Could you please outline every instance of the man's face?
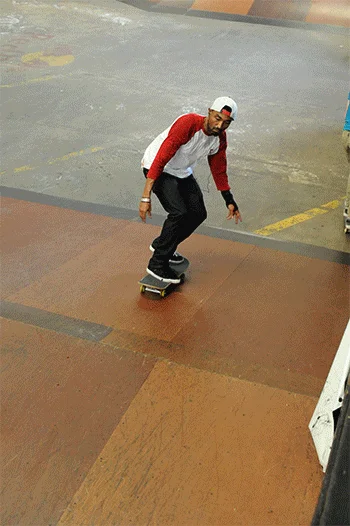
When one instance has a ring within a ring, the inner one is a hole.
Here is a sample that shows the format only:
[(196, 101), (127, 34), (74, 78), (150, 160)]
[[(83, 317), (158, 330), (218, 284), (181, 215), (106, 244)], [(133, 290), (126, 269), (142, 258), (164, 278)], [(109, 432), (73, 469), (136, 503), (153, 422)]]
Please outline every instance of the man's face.
[(229, 127), (233, 119), (227, 115), (214, 110), (209, 109), (208, 117), (207, 122), (207, 130), (206, 130), (209, 135), (213, 135), (217, 136), (221, 134), (225, 130)]

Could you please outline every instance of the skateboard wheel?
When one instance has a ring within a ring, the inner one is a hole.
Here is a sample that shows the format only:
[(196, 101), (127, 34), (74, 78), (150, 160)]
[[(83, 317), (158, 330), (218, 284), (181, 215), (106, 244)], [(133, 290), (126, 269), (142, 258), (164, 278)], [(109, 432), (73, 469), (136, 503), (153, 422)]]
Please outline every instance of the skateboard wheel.
[(163, 299), (165, 296), (165, 290), (162, 290), (160, 294), (160, 295)]
[(140, 292), (143, 293), (145, 292), (145, 287), (146, 286), (142, 285), (140, 287)]

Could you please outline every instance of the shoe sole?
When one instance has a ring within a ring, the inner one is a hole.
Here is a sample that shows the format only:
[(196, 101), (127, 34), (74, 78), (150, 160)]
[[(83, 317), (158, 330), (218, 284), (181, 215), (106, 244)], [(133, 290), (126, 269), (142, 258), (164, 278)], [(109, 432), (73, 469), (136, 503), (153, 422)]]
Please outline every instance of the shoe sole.
[(146, 271), (147, 273), (155, 278), (160, 281), (171, 284), (179, 284), (181, 281), (181, 279), (163, 278), (155, 274), (154, 272), (147, 268)]
[(169, 260), (169, 263), (173, 265), (175, 265), (180, 264), (184, 262), (184, 259), (183, 259), (180, 261)]
[[(175, 261), (170, 259), (169, 262), (170, 263), (174, 265), (180, 264), (184, 262), (184, 258), (180, 259), (182, 260)], [(155, 251), (155, 250), (152, 246), (151, 244), (149, 247), (150, 251), (154, 253)]]

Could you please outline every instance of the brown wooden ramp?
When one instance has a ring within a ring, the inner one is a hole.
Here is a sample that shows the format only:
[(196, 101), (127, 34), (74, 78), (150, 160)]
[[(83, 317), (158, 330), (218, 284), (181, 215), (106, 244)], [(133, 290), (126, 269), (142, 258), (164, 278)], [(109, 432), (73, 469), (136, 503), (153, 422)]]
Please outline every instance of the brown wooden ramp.
[(164, 300), (139, 295), (137, 284), (149, 257), (147, 247), (160, 227), (59, 207), (10, 198), (2, 198), (2, 278), (2, 406), (3, 478), (2, 499), (4, 524), (137, 525), (309, 524), (323, 477), (307, 426), (343, 333), (349, 313), (347, 264), (303, 256), (249, 243), (195, 235), (180, 247), (192, 263), (186, 284)]
[(279, 21), (302, 22), (313, 24), (349, 27), (348, 4), (347, 0), (293, 0), (122, 0), (126, 3), (152, 11), (181, 13), (190, 15), (209, 16), (213, 14), (213, 18), (231, 19), (226, 16), (231, 15), (233, 19), (255, 22), (258, 21), (275, 22)]

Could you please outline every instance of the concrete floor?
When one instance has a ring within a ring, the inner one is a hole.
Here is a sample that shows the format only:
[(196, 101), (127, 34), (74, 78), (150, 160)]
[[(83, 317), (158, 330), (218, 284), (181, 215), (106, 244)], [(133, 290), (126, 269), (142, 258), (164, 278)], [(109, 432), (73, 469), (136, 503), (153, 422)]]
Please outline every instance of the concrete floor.
[[(3, 119), (1, 183), (5, 186), (96, 203), (109, 204), (135, 210), (143, 184), (140, 168), (140, 159), (148, 143), (180, 114), (188, 111), (205, 112), (215, 96), (227, 93), (237, 99), (239, 110), (237, 122), (229, 129), (229, 171), (232, 186), (245, 221), (239, 227), (226, 223), (224, 203), (214, 187), (206, 163), (199, 165), (196, 174), (204, 192), (208, 211), (207, 225), (252, 232), (336, 200), (335, 208), (321, 209), (322, 214), (271, 234), (276, 239), (298, 241), (350, 252), (349, 236), (343, 235), (341, 201), (345, 193), (348, 168), (340, 140), (348, 86), (348, 39), (346, 33), (338, 32), (267, 26), (145, 12), (121, 3), (104, 0), (88, 4), (83, 2), (6, 1), (2, 3), (1, 26), (3, 49), (1, 57), (1, 114)], [(154, 212), (163, 213), (156, 203)]]

